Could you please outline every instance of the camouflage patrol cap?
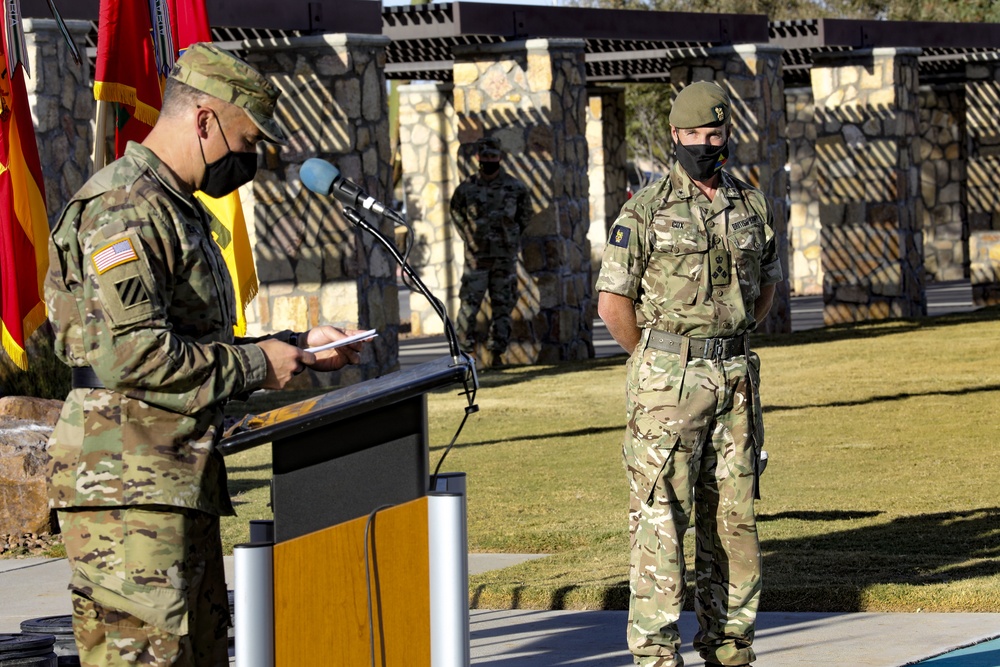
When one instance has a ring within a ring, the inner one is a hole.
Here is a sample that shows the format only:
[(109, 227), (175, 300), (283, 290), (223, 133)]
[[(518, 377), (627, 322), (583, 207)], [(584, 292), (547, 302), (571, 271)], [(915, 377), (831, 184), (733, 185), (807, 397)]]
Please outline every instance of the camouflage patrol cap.
[(669, 117), (669, 123), (676, 128), (683, 129), (720, 126), (729, 122), (731, 102), (726, 92), (717, 84), (713, 82), (702, 81), (693, 83), (682, 89), (673, 102)]
[(494, 158), (498, 158), (502, 157), (502, 146), (499, 139), (492, 137), (483, 137), (476, 142), (478, 157)]
[(243, 109), (254, 123), (271, 142), (286, 144), (286, 137), (274, 117), (275, 105), (280, 93), (277, 88), (249, 64), (211, 44), (202, 42), (191, 45), (176, 62), (170, 74), (170, 78)]

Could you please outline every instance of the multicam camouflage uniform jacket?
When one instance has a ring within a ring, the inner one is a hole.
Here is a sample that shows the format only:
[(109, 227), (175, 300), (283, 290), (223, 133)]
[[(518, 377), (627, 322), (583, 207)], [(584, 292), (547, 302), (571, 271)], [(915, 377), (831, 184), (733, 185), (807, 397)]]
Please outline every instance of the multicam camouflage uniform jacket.
[(530, 221), (531, 209), (528, 192), (525, 185), (502, 170), (494, 179), (485, 181), (478, 173), (465, 180), (456, 189), (450, 202), (451, 218), (465, 244), (465, 260), (468, 267), (477, 269), (477, 259), (516, 257), (520, 249), (521, 234)]
[(107, 389), (72, 389), (50, 441), (50, 504), (55, 508), (154, 504), (197, 509), (216, 514), (232, 514), (222, 459), (215, 446), (221, 432), (225, 399), (260, 386), (266, 375), (266, 359), (258, 345), (234, 343), (235, 304), (231, 280), (212, 235), (219, 225), (150, 150), (131, 142), (122, 158), (99, 172), (72, 198), (52, 233), (49, 271), (44, 288), (58, 356), (71, 367), (91, 366)]
[[(754, 305), (762, 286), (779, 282), (783, 276), (776, 249), (771, 211), (762, 193), (724, 171), (715, 198), (709, 202), (678, 164), (669, 175), (645, 188), (627, 202), (612, 227), (596, 289), (636, 300), (638, 326), (699, 338), (728, 337), (754, 329)], [(730, 270), (736, 271), (726, 284), (711, 284), (710, 250), (723, 250), (731, 256)]]

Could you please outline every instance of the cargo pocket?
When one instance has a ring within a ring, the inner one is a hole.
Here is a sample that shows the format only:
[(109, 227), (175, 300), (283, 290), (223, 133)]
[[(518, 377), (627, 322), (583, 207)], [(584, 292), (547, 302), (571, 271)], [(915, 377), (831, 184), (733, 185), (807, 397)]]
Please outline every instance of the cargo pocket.
[(632, 493), (647, 506), (652, 504), (657, 490), (663, 490), (665, 484), (664, 480), (679, 442), (679, 436), (662, 431), (664, 426), (643, 410), (637, 410), (630, 419), (629, 436), (626, 440), (624, 451), (625, 465)]
[(680, 354), (647, 348), (635, 363), (635, 380), (632, 391), (636, 401), (655, 417), (659, 407), (673, 408), (679, 405), (684, 383), (686, 364), (682, 363)]
[(674, 222), (667, 219), (654, 219), (654, 243), (647, 270), (643, 278), (643, 286), (645, 291), (656, 294), (669, 294), (673, 300), (683, 304), (690, 305), (697, 302), (704, 272), (705, 262), (709, 246), (708, 238), (702, 229), (673, 228)]

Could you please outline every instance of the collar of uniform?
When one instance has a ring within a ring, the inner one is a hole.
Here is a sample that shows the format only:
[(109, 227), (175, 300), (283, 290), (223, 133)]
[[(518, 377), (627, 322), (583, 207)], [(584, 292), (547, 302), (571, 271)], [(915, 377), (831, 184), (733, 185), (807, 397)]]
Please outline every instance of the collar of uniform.
[(178, 199), (183, 201), (193, 208), (197, 209), (196, 201), (193, 195), (182, 186), (175, 173), (165, 165), (155, 153), (146, 147), (134, 141), (128, 141), (124, 155), (145, 166), (149, 172), (167, 189), (171, 191)]
[(719, 186), (716, 191), (716, 196), (713, 202), (713, 210), (720, 211), (732, 206), (740, 197), (739, 192), (732, 177), (726, 171), (720, 171), (720, 181)]
[(480, 171), (477, 170), (473, 175), (477, 184), (488, 187), (500, 184), (504, 180), (505, 174), (503, 167), (500, 167), (496, 177), (490, 180), (485, 179), (482, 175)]
[[(679, 163), (675, 161), (670, 174), (673, 192), (681, 199), (691, 199), (702, 194), (701, 190), (697, 187), (691, 178)], [(727, 205), (735, 198), (738, 198), (739, 194), (731, 177), (724, 171), (720, 171), (720, 181), (719, 186), (716, 190), (716, 202), (720, 193)]]

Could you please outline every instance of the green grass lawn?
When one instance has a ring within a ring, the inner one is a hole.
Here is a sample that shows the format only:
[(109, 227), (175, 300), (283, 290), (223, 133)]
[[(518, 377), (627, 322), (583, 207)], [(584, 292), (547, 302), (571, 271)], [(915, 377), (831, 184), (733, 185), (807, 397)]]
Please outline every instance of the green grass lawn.
[[(995, 418), (1000, 398), (999, 309), (918, 321), (898, 321), (759, 338), (754, 342), (763, 362), (763, 396), (770, 463), (762, 482), (763, 499), (757, 505), (765, 568), (762, 609), (772, 611), (1000, 611), (1000, 422)], [(478, 413), (472, 417), (441, 469), (468, 475), (469, 548), (478, 552), (546, 553), (552, 556), (470, 578), (471, 601), (479, 607), (624, 608), (627, 603), (627, 485), (619, 454), (624, 425), (624, 355), (556, 366), (514, 368), (482, 374)], [(266, 503), (270, 452), (261, 447), (229, 458), (230, 483), (241, 517), (223, 522), (226, 546), (246, 539), (246, 520), (270, 516)], [(433, 467), (461, 419), (463, 398), (444, 390), (429, 397)]]

